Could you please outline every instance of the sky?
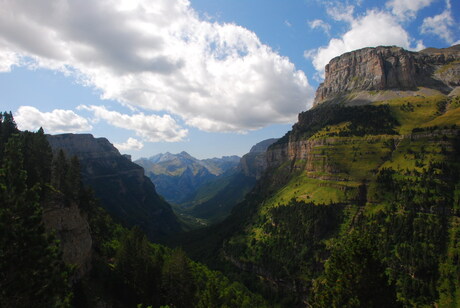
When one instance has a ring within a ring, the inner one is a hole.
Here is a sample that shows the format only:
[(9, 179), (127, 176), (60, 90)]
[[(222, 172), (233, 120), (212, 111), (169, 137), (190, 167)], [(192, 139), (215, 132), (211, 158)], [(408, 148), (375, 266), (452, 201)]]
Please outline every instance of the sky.
[(310, 109), (317, 87), (324, 77), (324, 67), (332, 58), (356, 49), (384, 45), (395, 45), (415, 51), (428, 47), (444, 48), (460, 43), (460, 0), (351, 0), (347, 1), (293, 0), (60, 0), (2, 0), (0, 10), (0, 111), (12, 111), (20, 129), (34, 131), (41, 127), (48, 133), (90, 133), (97, 137), (105, 137), (123, 153), (132, 155), (134, 159), (169, 151), (173, 153), (185, 151), (198, 158), (206, 158), (246, 154), (254, 144), (265, 139), (283, 136), (297, 120), (298, 113)]

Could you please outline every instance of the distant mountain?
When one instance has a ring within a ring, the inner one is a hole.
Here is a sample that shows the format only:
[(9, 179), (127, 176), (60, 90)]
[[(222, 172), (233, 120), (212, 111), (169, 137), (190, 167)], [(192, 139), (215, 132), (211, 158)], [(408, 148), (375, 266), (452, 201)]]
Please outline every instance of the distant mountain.
[(82, 178), (85, 185), (90, 187), (94, 190), (96, 197), (100, 199), (103, 207), (115, 218), (127, 226), (139, 225), (151, 239), (157, 239), (163, 236), (180, 231), (181, 227), (169, 204), (158, 195), (152, 182), (145, 176), (142, 168), (119, 153), (117, 149), (105, 138), (95, 138), (89, 134), (63, 134), (61, 135), (48, 135), (47, 139), (54, 153), (62, 149), (68, 157), (77, 156), (81, 162)]
[(212, 222), (217, 222), (222, 220), (230, 214), (233, 207), (243, 200), (246, 195), (254, 186), (256, 182), (263, 174), (267, 167), (266, 152), (269, 146), (279, 139), (272, 138), (260, 142), (253, 146), (250, 151), (241, 158), (236, 171), (228, 176), (222, 177), (215, 181), (204, 186), (196, 196), (200, 196), (201, 191), (214, 191), (214, 194), (206, 200), (195, 199), (194, 206), (190, 209), (190, 214), (195, 217), (209, 220)]
[(267, 166), (265, 153), (268, 147), (279, 139), (271, 138), (258, 143), (251, 148), (250, 152), (244, 155), (241, 159), (237, 156), (225, 156), (221, 158), (215, 158), (199, 160), (184, 152), (173, 154), (168, 152), (155, 155), (149, 158), (142, 158), (134, 162), (145, 168), (147, 175), (155, 185), (159, 194), (163, 196), (167, 201), (175, 205), (176, 212), (180, 213), (183, 219), (196, 226), (220, 221), (229, 215), (233, 207), (244, 199), (245, 195), (253, 188), (256, 180), (260, 178)]
[(134, 162), (143, 167), (147, 175), (155, 185), (159, 194), (161, 195), (169, 202), (177, 205), (190, 203), (195, 197), (199, 189), (204, 185), (227, 173), (230, 173), (235, 171), (240, 159), (238, 156), (230, 156), (226, 157), (201, 160), (195, 158), (186, 152), (182, 152), (177, 154), (172, 154), (168, 152), (156, 155), (149, 158), (142, 158)]

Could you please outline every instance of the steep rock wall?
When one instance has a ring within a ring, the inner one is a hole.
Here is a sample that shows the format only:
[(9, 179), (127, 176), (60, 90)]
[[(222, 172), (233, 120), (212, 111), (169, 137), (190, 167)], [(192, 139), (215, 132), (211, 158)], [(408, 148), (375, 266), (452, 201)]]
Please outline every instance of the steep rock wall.
[(251, 148), (250, 152), (244, 155), (240, 160), (238, 168), (245, 176), (252, 177), (258, 179), (262, 176), (268, 166), (266, 152), (269, 146), (279, 139), (273, 138), (272, 139), (268, 139), (258, 143)]
[(58, 240), (59, 238), (62, 251), (62, 259), (67, 264), (75, 266), (74, 279), (78, 279), (84, 276), (91, 268), (92, 242), (89, 225), (85, 217), (83, 217), (77, 204), (73, 203), (66, 205), (64, 201), (55, 194), (53, 200), (46, 202), (44, 206), (43, 217), (43, 221), (46, 229), (55, 233)]
[(375, 48), (365, 48), (344, 54), (331, 60), (325, 68), (325, 81), (317, 88), (314, 104), (316, 106), (327, 101), (336, 99), (353, 91), (374, 91), (391, 89), (404, 90), (415, 90), (419, 87), (425, 87), (435, 89), (447, 94), (460, 84), (460, 44), (444, 49), (436, 49), (432, 48), (421, 52), (411, 52), (395, 46), (389, 47), (380, 46)]

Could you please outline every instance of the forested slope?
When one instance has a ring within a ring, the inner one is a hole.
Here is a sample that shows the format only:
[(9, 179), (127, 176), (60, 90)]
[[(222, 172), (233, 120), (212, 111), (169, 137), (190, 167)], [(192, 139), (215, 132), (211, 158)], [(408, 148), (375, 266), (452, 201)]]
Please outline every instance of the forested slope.
[(181, 249), (174, 250), (149, 242), (146, 235), (137, 227), (129, 230), (115, 223), (95, 199), (91, 191), (81, 184), (79, 159), (66, 157), (63, 151), (58, 151), (54, 157), (42, 129), (35, 133), (18, 131), (11, 113), (2, 113), (0, 119), (0, 307), (161, 307), (264, 307), (268, 304), (260, 297), (248, 291), (242, 284), (233, 282), (221, 274), (189, 259)]

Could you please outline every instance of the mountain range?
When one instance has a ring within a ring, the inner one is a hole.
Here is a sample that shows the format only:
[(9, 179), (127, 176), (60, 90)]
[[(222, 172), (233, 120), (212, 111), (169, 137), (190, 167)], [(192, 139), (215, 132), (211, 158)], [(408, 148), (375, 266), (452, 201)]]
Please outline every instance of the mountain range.
[(155, 185), (159, 193), (169, 202), (175, 204), (185, 204), (190, 203), (196, 195), (198, 189), (207, 183), (228, 172), (234, 171), (239, 162), (240, 157), (236, 156), (199, 160), (184, 152), (176, 154), (166, 153), (158, 154), (149, 158), (142, 158), (135, 161), (135, 163), (143, 167), (147, 175)]
[(142, 158), (134, 162), (146, 169), (147, 175), (155, 185), (159, 194), (172, 204), (175, 210), (181, 218), (192, 223), (198, 221), (195, 226), (200, 226), (220, 221), (229, 215), (233, 207), (244, 199), (245, 194), (249, 192), (266, 169), (265, 153), (269, 145), (273, 143), (278, 139), (268, 139), (253, 146), (250, 151), (241, 158), (236, 156), (199, 160), (184, 152), (176, 154), (167, 153), (163, 154), (158, 154), (149, 158)]
[[(283, 138), (263, 141), (242, 157), (198, 160), (185, 153), (160, 155), (138, 161), (145, 167), (140, 167), (118, 152), (105, 138), (71, 134), (45, 136), (42, 129), (36, 133), (18, 131), (10, 113), (0, 116), (0, 228), (2, 232), (0, 239), (0, 301), (10, 306), (139, 307), (144, 305), (188, 307), (459, 307), (460, 301), (460, 44), (444, 49), (429, 48), (416, 53), (393, 46), (360, 49), (332, 59), (325, 69), (325, 79), (316, 92), (314, 107), (299, 114), (298, 120)], [(216, 222), (203, 228), (190, 231), (182, 226), (183, 214)], [(156, 185), (166, 200), (174, 200), (175, 215), (170, 204), (159, 195), (149, 177), (162, 180)], [(146, 238), (161, 242), (171, 248), (149, 242)]]

